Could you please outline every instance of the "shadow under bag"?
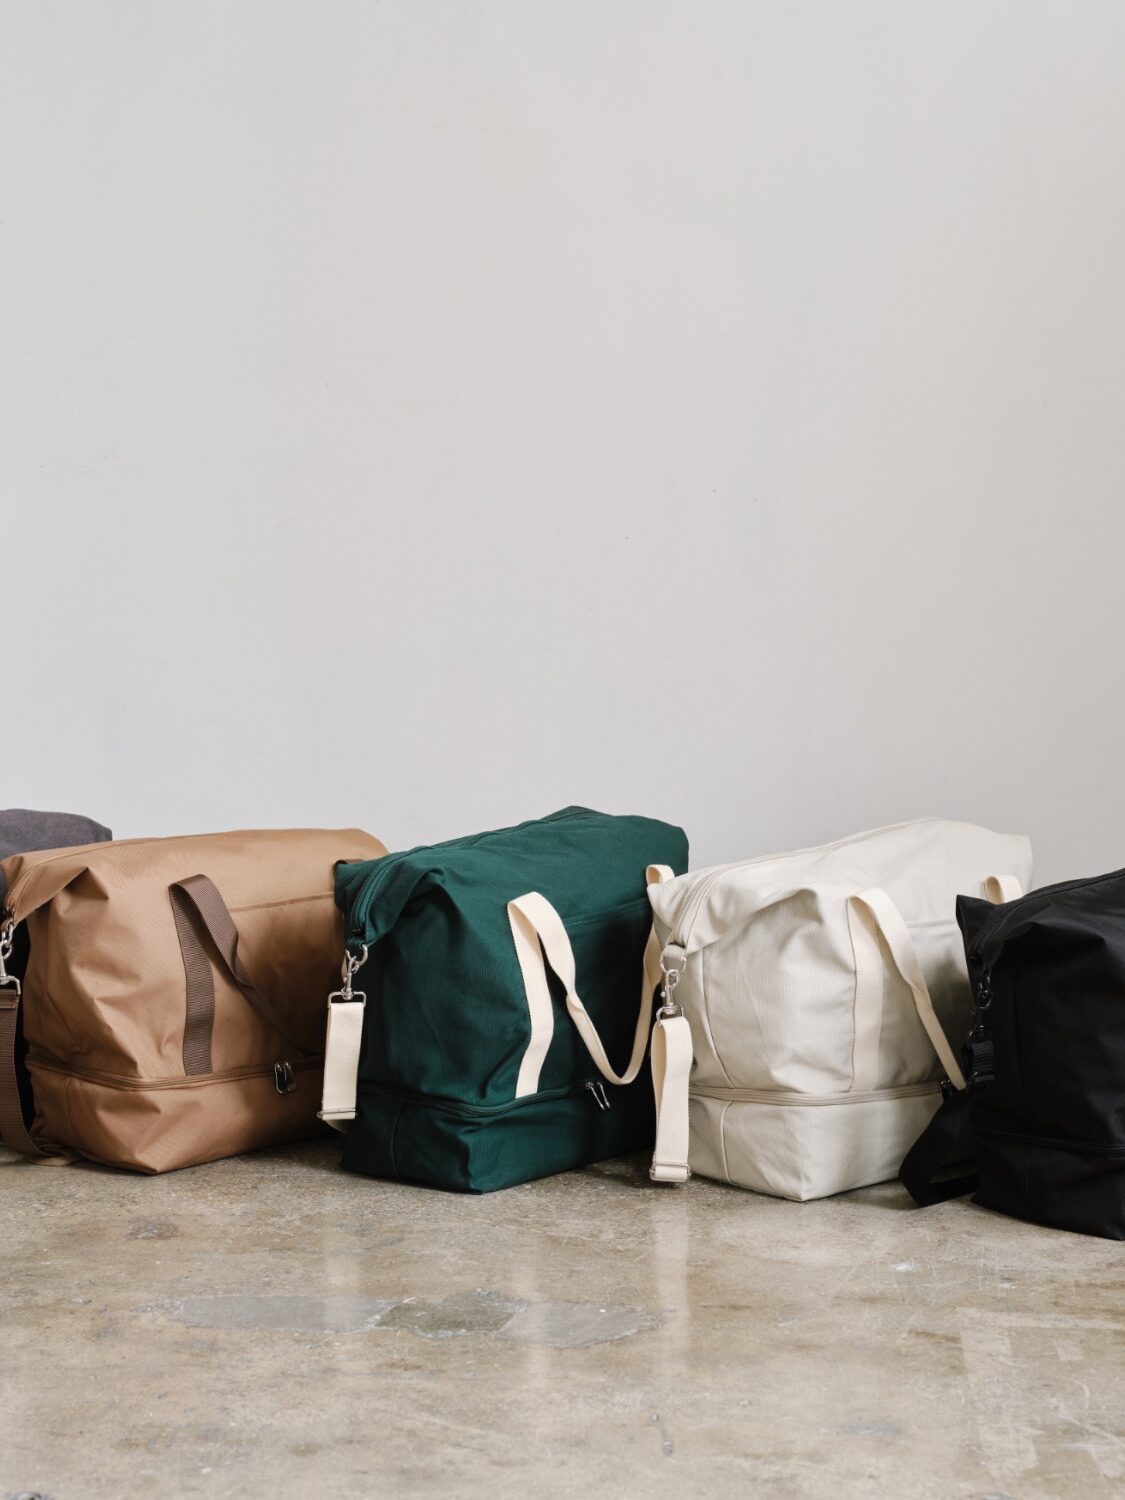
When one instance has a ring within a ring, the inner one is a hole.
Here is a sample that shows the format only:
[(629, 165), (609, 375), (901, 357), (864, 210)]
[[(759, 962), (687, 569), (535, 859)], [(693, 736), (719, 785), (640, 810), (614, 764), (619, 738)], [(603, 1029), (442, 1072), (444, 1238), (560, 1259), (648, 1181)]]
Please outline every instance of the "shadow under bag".
[[(965, 945), (974, 1002), (971, 1034), (964, 1048), (966, 1088), (951, 1094), (902, 1164), (901, 1179), (919, 1204), (932, 1204), (976, 1189), (976, 1203), (1047, 1226), (1125, 1240), (1125, 870), (1113, 874), (1052, 885), (995, 908), (963, 896), (956, 907)], [(944, 1178), (939, 1174), (954, 1163), (970, 1163), (975, 1153), (975, 1170)]]
[(353, 1171), (463, 1191), (486, 1192), (653, 1145), (654, 1109), (646, 1059), (659, 968), (645, 886), (686, 868), (688, 846), (682, 829), (640, 817), (612, 817), (574, 806), (544, 819), (337, 869), (337, 901), (344, 914), (347, 949), (344, 987), (330, 1000), (323, 1119), (347, 1129), (342, 1164)]

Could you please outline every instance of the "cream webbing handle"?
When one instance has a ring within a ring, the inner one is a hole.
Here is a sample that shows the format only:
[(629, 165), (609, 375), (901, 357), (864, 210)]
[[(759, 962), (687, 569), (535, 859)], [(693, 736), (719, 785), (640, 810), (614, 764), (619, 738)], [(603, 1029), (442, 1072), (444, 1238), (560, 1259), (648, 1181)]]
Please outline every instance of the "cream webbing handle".
[[(964, 1087), (964, 1075), (935, 1011), (928, 986), (907, 927), (892, 899), (880, 888), (872, 887), (848, 899), (848, 918), (856, 969), (852, 1092), (877, 1088), (883, 1000), (883, 960), (879, 945), (881, 935), (902, 978), (910, 988), (917, 1013), (949, 1080), (959, 1089)], [(1023, 893), (1019, 882), (1013, 875), (987, 877), (984, 883), (985, 896), (994, 903), (1010, 900)]]
[(956, 1058), (933, 1007), (927, 983), (904, 920), (890, 897), (881, 888), (873, 887), (848, 898), (847, 911), (856, 969), (852, 1091), (869, 1091), (877, 1088), (883, 1003), (883, 960), (878, 940), (881, 935), (900, 974), (910, 990), (917, 1014), (950, 1081), (958, 1088), (964, 1087), (964, 1078)]
[(1002, 904), (1016, 899), (1024, 894), (1020, 881), (1013, 875), (989, 876), (984, 882), (984, 890), (986, 899), (993, 904)]
[(328, 996), (328, 1007), (321, 1109), (318, 1117), (337, 1130), (343, 1131), (346, 1123), (354, 1119), (356, 1111), (357, 1079), (361, 1051), (366, 995), (353, 989), (353, 976), (366, 960), (368, 951), (365, 946), (360, 957), (346, 950), (341, 970), (342, 980), (341, 989)]
[(689, 1162), (690, 1128), (689, 1086), (693, 1055), (690, 1025), (683, 1013), (673, 1004), (665, 975), (661, 1009), (653, 1025), (651, 1059), (653, 1083), (656, 1105), (656, 1141), (649, 1177), (656, 1182), (684, 1183), (691, 1177)]
[[(540, 1073), (553, 1035), (554, 1015), (547, 977), (548, 964), (563, 984), (568, 1012), (601, 1075), (612, 1084), (627, 1085), (638, 1076), (646, 1051), (653, 994), (660, 979), (659, 950), (651, 931), (646, 945), (640, 1003), (631, 1056), (623, 1074), (615, 1072), (592, 1021), (577, 991), (576, 967), (572, 948), (562, 920), (550, 902), (538, 892), (531, 892), (507, 902), (507, 912), (527, 998), (531, 1035), (517, 1079), (516, 1098), (537, 1092)], [(663, 866), (649, 866), (645, 876), (649, 884), (671, 878), (671, 870)]]

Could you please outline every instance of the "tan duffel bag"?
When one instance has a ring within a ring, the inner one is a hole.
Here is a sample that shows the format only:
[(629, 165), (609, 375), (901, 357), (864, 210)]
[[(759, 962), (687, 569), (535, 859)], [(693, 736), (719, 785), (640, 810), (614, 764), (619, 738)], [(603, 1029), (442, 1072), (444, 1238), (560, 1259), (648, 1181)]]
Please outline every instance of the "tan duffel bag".
[[(241, 831), (208, 836), (121, 841), (10, 857), (1, 864), (9, 887), (0, 927), (0, 1136), (9, 1147), (39, 1159), (75, 1155), (152, 1174), (306, 1136), (316, 1130), (323, 1065), (325, 997), (338, 979), (344, 937), (333, 896), (335, 862), (371, 859), (387, 852), (381, 842), (358, 830)], [(22, 981), (5, 969), (17, 924), (26, 922), (30, 951)]]

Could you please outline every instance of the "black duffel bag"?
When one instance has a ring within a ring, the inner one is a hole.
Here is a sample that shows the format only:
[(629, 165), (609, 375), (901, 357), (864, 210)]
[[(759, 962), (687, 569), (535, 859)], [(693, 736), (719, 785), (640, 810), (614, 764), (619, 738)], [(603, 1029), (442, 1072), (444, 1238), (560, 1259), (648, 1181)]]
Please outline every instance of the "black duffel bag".
[[(934, 1203), (975, 1189), (975, 1202), (1014, 1216), (1053, 1227), (1125, 1240), (1125, 870), (1047, 887), (998, 907), (968, 896), (958, 897), (957, 914), (965, 944), (975, 1008), (972, 1034), (964, 1049), (966, 1089), (951, 1092), (902, 1165), (901, 1179), (917, 1203)], [(952, 1164), (970, 1162), (975, 1154), (975, 1171), (942, 1177)]]

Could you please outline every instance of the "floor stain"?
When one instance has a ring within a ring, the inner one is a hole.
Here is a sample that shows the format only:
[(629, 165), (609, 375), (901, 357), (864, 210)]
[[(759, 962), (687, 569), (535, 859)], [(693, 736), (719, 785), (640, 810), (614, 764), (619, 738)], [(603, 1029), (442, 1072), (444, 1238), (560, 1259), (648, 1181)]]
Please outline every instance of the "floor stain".
[(132, 1224), (127, 1233), (127, 1237), (134, 1240), (168, 1240), (177, 1237), (179, 1232), (175, 1226), (166, 1222), (156, 1221), (140, 1221)]
[(477, 1335), (497, 1336), (513, 1342), (559, 1348), (582, 1348), (622, 1339), (658, 1326), (659, 1318), (643, 1309), (609, 1304), (570, 1302), (530, 1303), (492, 1291), (476, 1290), (448, 1295), (440, 1299), (413, 1298), (388, 1300), (353, 1295), (237, 1294), (185, 1297), (144, 1310), (169, 1314), (189, 1328), (237, 1331), (274, 1331), (304, 1333), (362, 1333), (376, 1330), (405, 1331), (428, 1341)]
[(528, 1305), (515, 1315), (500, 1332), (499, 1337), (518, 1342), (561, 1348), (582, 1348), (622, 1339), (657, 1326), (659, 1320), (654, 1315), (635, 1307), (569, 1302), (548, 1302)]
[(439, 1300), (407, 1299), (393, 1307), (379, 1326), (390, 1329), (405, 1329), (425, 1339), (442, 1339), (474, 1334), (499, 1332), (524, 1305), (519, 1302), (508, 1300), (493, 1292), (471, 1291), (447, 1296)]
[(192, 1328), (250, 1331), (282, 1331), (306, 1333), (355, 1333), (373, 1329), (396, 1304), (386, 1300), (350, 1295), (283, 1295), (231, 1294), (182, 1298), (164, 1305), (179, 1321)]

